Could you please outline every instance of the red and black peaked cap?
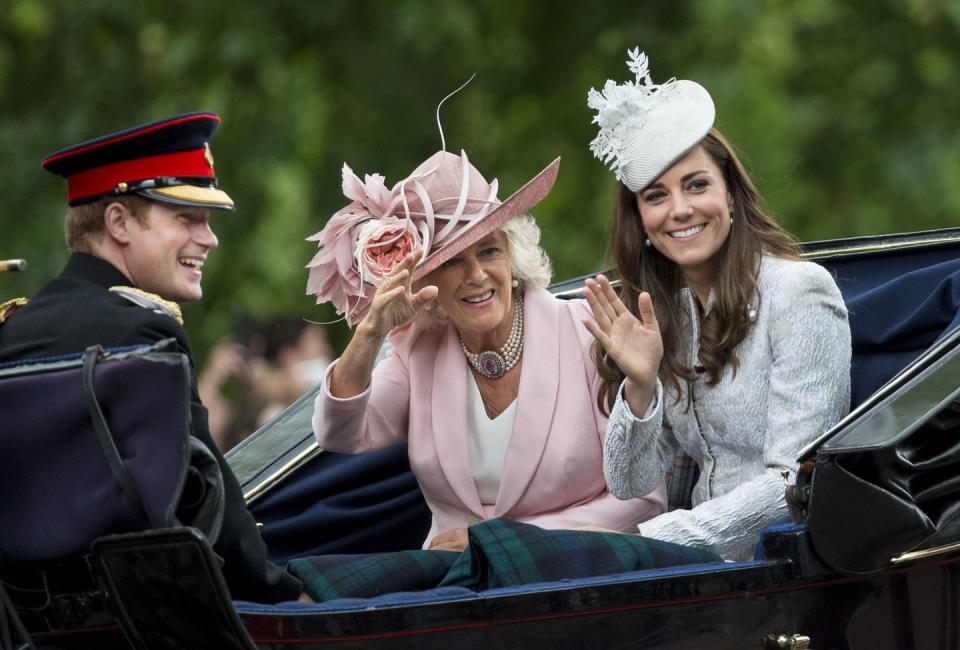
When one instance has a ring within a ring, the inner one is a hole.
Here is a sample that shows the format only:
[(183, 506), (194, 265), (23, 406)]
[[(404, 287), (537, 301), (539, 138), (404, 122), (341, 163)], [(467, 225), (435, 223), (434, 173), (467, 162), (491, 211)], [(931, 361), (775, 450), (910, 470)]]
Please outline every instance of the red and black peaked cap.
[(68, 179), (68, 203), (72, 206), (94, 201), (102, 197), (134, 193), (155, 200), (173, 204), (231, 210), (235, 207), (233, 201), (224, 191), (218, 189), (209, 142), (220, 120), (218, 114), (207, 112), (196, 112), (181, 115), (96, 138), (49, 154), (42, 160), (41, 167)]

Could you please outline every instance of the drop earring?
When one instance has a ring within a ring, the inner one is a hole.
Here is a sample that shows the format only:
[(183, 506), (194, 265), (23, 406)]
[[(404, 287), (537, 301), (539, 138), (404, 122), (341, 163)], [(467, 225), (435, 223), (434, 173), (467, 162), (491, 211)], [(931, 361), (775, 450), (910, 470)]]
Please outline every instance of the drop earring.
[(512, 280), (511, 285), (514, 288), (520, 287), (519, 286), (520, 283), (518, 279), (514, 277)]
[(652, 243), (648, 236), (644, 242), (645, 247), (651, 247), (652, 245)]

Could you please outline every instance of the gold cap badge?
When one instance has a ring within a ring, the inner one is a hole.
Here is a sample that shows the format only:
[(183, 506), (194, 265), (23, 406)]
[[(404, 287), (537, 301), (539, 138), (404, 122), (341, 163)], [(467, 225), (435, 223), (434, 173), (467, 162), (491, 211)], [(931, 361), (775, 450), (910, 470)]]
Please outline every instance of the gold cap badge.
[(204, 142), (204, 156), (206, 161), (213, 170), (214, 167), (214, 160), (211, 149), (208, 142)]

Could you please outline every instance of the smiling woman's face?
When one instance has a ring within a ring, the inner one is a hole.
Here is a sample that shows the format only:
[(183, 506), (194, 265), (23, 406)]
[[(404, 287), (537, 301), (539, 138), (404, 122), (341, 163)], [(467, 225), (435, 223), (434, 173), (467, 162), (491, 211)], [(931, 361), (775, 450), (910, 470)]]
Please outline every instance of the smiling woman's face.
[(476, 353), (481, 345), (486, 349), (500, 346), (505, 342), (512, 322), (512, 264), (505, 236), (497, 230), (447, 261), (425, 277), (425, 282), (439, 287), (437, 300), (468, 345)]
[(649, 186), (635, 195), (644, 228), (653, 246), (662, 254), (677, 264), (692, 283), (712, 282), (713, 259), (729, 235), (731, 226), (730, 215), (732, 197), (729, 192), (721, 170), (702, 146), (698, 146), (665, 172)]

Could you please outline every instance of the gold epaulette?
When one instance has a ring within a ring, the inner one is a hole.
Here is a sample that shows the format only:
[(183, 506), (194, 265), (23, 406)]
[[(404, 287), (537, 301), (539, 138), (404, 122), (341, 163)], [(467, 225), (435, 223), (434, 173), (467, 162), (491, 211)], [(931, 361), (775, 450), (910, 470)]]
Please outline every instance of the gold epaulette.
[(156, 313), (169, 316), (175, 319), (179, 324), (183, 325), (183, 319), (180, 307), (177, 303), (163, 299), (161, 296), (134, 287), (118, 285), (109, 288), (109, 291), (123, 297), (137, 305), (151, 310)]
[(0, 325), (14, 312), (28, 303), (28, 299), (24, 297), (19, 297), (7, 301), (0, 304)]

